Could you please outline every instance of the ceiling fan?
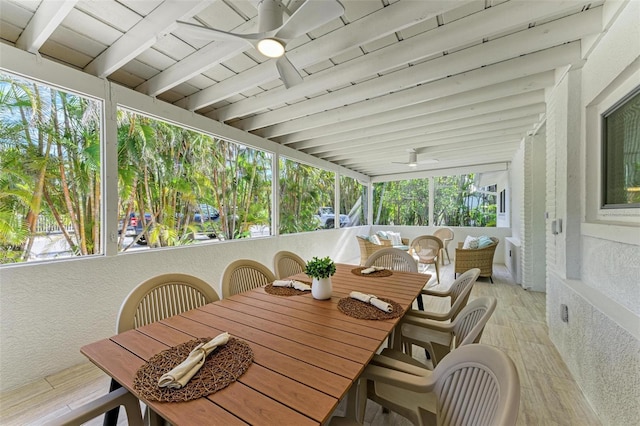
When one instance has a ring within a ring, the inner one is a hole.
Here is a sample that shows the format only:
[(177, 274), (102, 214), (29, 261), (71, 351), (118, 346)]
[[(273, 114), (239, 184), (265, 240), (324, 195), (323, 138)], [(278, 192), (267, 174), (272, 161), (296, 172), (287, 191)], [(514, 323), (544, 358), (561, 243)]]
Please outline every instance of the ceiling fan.
[(427, 159), (419, 161), (417, 159), (417, 151), (414, 149), (410, 149), (408, 150), (407, 150), (409, 154), (409, 161), (407, 162), (393, 162), (391, 163), (398, 164), (403, 164), (408, 166), (412, 168), (414, 168), (418, 166), (418, 164), (431, 164), (436, 163), (439, 161), (436, 159)]
[(339, 17), (344, 14), (344, 7), (339, 0), (306, 0), (283, 24), (283, 14), (286, 9), (281, 0), (259, 0), (257, 5), (258, 13), (258, 33), (246, 34), (238, 34), (178, 21), (179, 26), (195, 36), (210, 39), (240, 41), (247, 43), (269, 58), (277, 58), (276, 67), (286, 89), (302, 82), (302, 77), (299, 72), (286, 56), (285, 51), (286, 44), (290, 41), (323, 25), (330, 21)]

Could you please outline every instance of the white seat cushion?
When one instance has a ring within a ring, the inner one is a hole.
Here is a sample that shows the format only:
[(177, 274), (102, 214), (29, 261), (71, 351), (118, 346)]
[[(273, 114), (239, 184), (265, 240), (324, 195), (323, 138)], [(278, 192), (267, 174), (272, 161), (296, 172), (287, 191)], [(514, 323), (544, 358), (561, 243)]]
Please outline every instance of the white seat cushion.
[(400, 233), (396, 232), (387, 232), (387, 235), (391, 241), (392, 246), (401, 246), (402, 244), (402, 239)]
[(478, 247), (478, 239), (472, 236), (467, 236), (463, 244), (463, 249), (477, 249)]

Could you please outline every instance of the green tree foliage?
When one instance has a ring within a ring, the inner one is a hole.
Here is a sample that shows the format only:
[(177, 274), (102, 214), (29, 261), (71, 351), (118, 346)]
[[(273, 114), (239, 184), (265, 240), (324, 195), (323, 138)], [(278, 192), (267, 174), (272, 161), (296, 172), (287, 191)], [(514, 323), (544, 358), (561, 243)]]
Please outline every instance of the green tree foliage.
[(373, 203), (373, 210), (374, 224), (389, 225), (426, 226), (428, 222), (429, 190), (428, 179), (416, 179), (409, 180), (378, 183), (374, 184)]
[[(137, 238), (144, 238), (151, 246), (172, 246), (190, 243), (197, 231), (227, 239), (248, 237), (250, 225), (268, 225), (270, 220), (271, 166), (271, 155), (266, 153), (125, 110), (119, 110), (118, 119), (120, 214), (126, 219), (134, 212), (143, 223), (143, 233)], [(211, 205), (219, 211), (220, 219), (218, 223), (197, 224), (192, 221), (200, 204)], [(126, 230), (125, 222), (122, 231)], [(122, 240), (125, 233), (121, 232)]]
[(0, 74), (0, 132), (2, 136), (0, 164), (0, 233), (0, 262), (27, 261), (30, 257), (34, 241), (40, 234), (44, 223), (54, 223), (73, 252), (78, 255), (88, 255), (100, 252), (100, 202), (101, 192), (100, 169), (100, 108), (98, 102), (50, 88), (6, 74)]
[(496, 226), (496, 196), (494, 187), (492, 194), (489, 187), (479, 192), (474, 185), (474, 174), (466, 174), (468, 175), (442, 176), (435, 178), (434, 218), (434, 226), (476, 226), (481, 227)]
[(335, 174), (331, 172), (283, 158), (281, 158), (279, 166), (280, 172), (279, 184), (280, 188), (280, 198), (279, 202), (280, 214), (280, 233), (285, 234), (309, 231), (319, 229), (319, 223), (315, 216), (318, 212), (319, 207), (329, 207), (334, 205), (335, 184)]
[[(478, 190), (474, 185), (474, 174), (435, 177), (434, 210), (433, 214), (434, 226), (476, 226), (481, 227), (496, 226), (496, 200), (495, 187)], [(429, 185), (428, 179), (417, 179), (413, 180), (374, 183), (374, 224), (391, 225), (424, 226), (428, 225)]]
[(367, 200), (367, 187), (359, 182), (357, 180), (347, 176), (340, 176), (340, 205), (339, 214), (347, 214), (349, 217), (349, 226), (365, 225), (368, 211)]
[[(48, 238), (52, 232), (59, 234), (74, 255), (100, 254), (101, 210), (101, 118), (100, 103), (0, 72), (0, 264), (30, 260), (35, 238)], [(272, 155), (268, 153), (123, 109), (117, 111), (118, 217), (121, 222), (119, 246), (125, 250), (135, 243), (124, 244), (129, 220), (133, 215), (142, 223), (143, 232), (137, 236), (153, 247), (190, 244), (197, 233), (228, 239), (249, 237), (251, 226), (270, 226), (272, 214)], [(349, 214), (351, 226), (365, 224), (367, 215), (367, 187), (350, 177), (340, 176), (340, 205), (335, 209), (335, 173), (281, 157), (279, 181), (280, 234), (317, 230), (322, 227), (317, 215), (320, 207), (332, 207), (339, 214)], [(495, 188), (475, 191), (472, 175), (436, 177), (434, 225), (467, 226), (496, 226)], [(427, 178), (374, 184), (374, 224), (428, 226), (429, 187)], [(217, 222), (194, 223), (200, 205), (214, 206), (221, 216)]]

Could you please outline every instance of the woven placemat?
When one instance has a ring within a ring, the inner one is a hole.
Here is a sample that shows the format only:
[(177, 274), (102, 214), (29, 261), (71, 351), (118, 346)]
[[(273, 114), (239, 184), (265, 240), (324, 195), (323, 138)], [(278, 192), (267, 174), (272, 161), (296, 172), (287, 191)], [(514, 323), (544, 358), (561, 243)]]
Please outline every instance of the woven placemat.
[(393, 273), (391, 270), (387, 269), (382, 270), (373, 272), (369, 274), (362, 274), (361, 271), (366, 269), (369, 267), (359, 267), (351, 270), (351, 272), (355, 275), (363, 277), (387, 277), (393, 275)]
[(181, 402), (196, 399), (219, 391), (238, 379), (248, 368), (253, 360), (253, 352), (247, 343), (231, 337), (226, 344), (217, 348), (207, 357), (203, 366), (182, 389), (162, 388), (158, 386), (159, 378), (185, 360), (189, 354), (198, 344), (209, 342), (213, 338), (201, 338), (189, 341), (163, 351), (153, 356), (138, 370), (134, 379), (134, 388), (142, 397), (151, 401), (170, 402)]
[[(308, 291), (304, 291), (300, 290), (290, 287), (284, 287), (274, 286), (271, 284), (267, 284), (264, 288), (266, 293), (273, 295), (284, 296), (294, 296), (311, 293)], [(298, 281), (310, 285), (311, 283), (303, 281)]]
[(339, 299), (338, 308), (344, 314), (358, 319), (377, 320), (391, 319), (400, 317), (403, 315), (404, 311), (398, 303), (390, 299), (384, 298), (380, 298), (378, 299), (392, 305), (393, 311), (389, 313), (383, 311), (368, 303), (349, 297)]

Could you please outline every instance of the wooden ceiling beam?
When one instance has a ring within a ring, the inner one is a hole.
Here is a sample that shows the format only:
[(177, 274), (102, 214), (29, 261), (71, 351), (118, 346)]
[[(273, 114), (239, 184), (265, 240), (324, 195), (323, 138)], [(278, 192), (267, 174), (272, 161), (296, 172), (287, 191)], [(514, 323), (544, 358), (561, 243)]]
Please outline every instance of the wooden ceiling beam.
[(67, 1), (42, 1), (39, 5), (34, 15), (16, 42), (16, 47), (33, 53), (37, 52), (61, 23), (74, 7), (78, 0), (69, 0)]
[[(418, 137), (423, 137), (426, 141), (433, 136), (440, 136), (447, 137), (445, 132), (451, 132), (455, 134), (467, 134), (478, 129), (478, 131), (496, 130), (500, 128), (509, 127), (526, 119), (535, 122), (539, 120), (540, 114), (544, 112), (545, 105), (541, 103), (499, 112), (484, 114), (464, 120), (454, 120), (432, 125), (420, 126), (372, 136), (366, 136), (343, 141), (339, 144), (333, 145), (328, 149), (321, 146), (317, 149), (303, 149), (308, 153), (314, 155), (331, 154), (347, 147), (352, 148), (378, 146), (392, 141)], [(417, 145), (416, 148), (422, 145)]]
[(345, 167), (370, 176), (382, 176), (390, 174), (401, 174), (410, 172), (429, 171), (444, 169), (453, 169), (461, 167), (470, 166), (478, 167), (478, 165), (503, 162), (510, 162), (512, 158), (514, 149), (518, 146), (519, 142), (514, 142), (513, 144), (507, 145), (503, 149), (493, 150), (471, 156), (458, 156), (453, 158), (445, 159), (437, 163), (420, 165), (414, 170), (400, 164), (393, 164), (389, 162), (385, 164), (381, 164), (375, 167)]
[[(223, 121), (265, 111), (271, 107), (294, 101), (313, 94), (322, 93), (328, 87), (339, 86), (387, 72), (392, 69), (422, 60), (478, 41), (490, 36), (523, 27), (535, 20), (556, 14), (569, 6), (568, 2), (532, 2), (513, 1), (504, 3), (399, 42), (305, 78), (303, 83), (288, 89), (283, 88), (260, 94), (218, 109), (214, 118)], [(591, 11), (590, 14), (576, 14), (567, 18), (566, 26), (554, 23), (545, 24), (543, 29), (534, 28), (509, 36), (510, 40), (496, 39), (487, 44), (505, 44), (491, 50), (501, 50), (503, 54), (496, 53), (496, 60), (477, 52), (485, 49), (469, 48), (455, 56), (483, 55), (487, 60), (480, 65), (497, 62), (529, 52), (546, 48), (579, 38), (584, 32), (593, 33), (600, 29), (600, 25), (593, 25), (594, 17), (600, 15), (600, 11)], [(398, 80), (396, 71), (388, 76), (374, 79), (376, 86), (381, 79), (396, 87), (380, 86), (383, 91), (396, 91), (405, 87), (423, 83), (432, 79), (446, 77), (446, 73), (433, 76), (434, 71), (445, 69), (436, 65), (437, 59), (422, 68), (435, 70), (425, 74), (421, 72), (415, 76), (424, 76), (422, 80)], [(466, 69), (446, 68), (451, 70), (448, 75), (455, 74)], [(529, 48), (523, 38), (534, 41)], [(472, 56), (468, 60), (471, 65), (474, 60)], [(503, 16), (510, 16), (507, 21)]]
[(395, 133), (417, 128), (438, 131), (443, 128), (456, 128), (469, 126), (478, 123), (484, 123), (490, 120), (498, 120), (537, 113), (545, 113), (544, 91), (540, 90), (523, 95), (516, 95), (467, 107), (463, 107), (434, 114), (406, 119), (342, 133), (302, 141), (294, 143), (295, 149), (303, 149), (312, 154), (329, 151), (339, 148), (344, 142), (353, 140), (372, 139), (386, 134)]
[[(273, 125), (286, 126), (289, 120), (295, 121), (297, 125), (302, 122), (309, 128), (329, 126), (333, 123), (366, 116), (375, 113), (379, 113), (474, 89), (554, 69), (571, 63), (582, 63), (580, 42), (573, 42), (505, 61), (458, 74), (449, 75), (445, 78), (414, 87), (409, 91), (405, 90), (367, 99), (351, 105), (347, 102), (339, 103), (340, 99), (330, 108), (314, 109), (311, 104), (320, 98), (334, 94), (325, 95), (311, 100), (234, 122), (232, 126), (249, 131)], [(296, 119), (288, 116), (297, 105), (305, 110), (305, 114), (294, 114), (294, 117), (305, 117)], [(416, 73), (420, 72), (415, 66), (410, 68)]]
[[(555, 72), (551, 70), (513, 79), (509, 78), (503, 65), (495, 65), (465, 74), (448, 78), (413, 89), (423, 92), (427, 89), (431, 95), (424, 94), (423, 101), (417, 103), (409, 93), (401, 92), (306, 117), (288, 121), (254, 131), (258, 135), (282, 143), (288, 143), (367, 127), (376, 124), (390, 123), (400, 119), (413, 117), (488, 101), (517, 93), (525, 93), (550, 87), (555, 83)], [(522, 70), (529, 69), (529, 61), (513, 60), (513, 74), (519, 75)], [(494, 84), (495, 75), (506, 79)], [(342, 113), (339, 120), (334, 118), (338, 111)], [(408, 105), (402, 107), (403, 99), (407, 99)], [(381, 107), (385, 102), (389, 105), (386, 110)], [(323, 125), (328, 122), (332, 125)]]
[(489, 134), (507, 134), (511, 135), (518, 134), (522, 136), (533, 127), (535, 117), (530, 116), (496, 123), (488, 123), (481, 125), (435, 133), (429, 135), (419, 134), (411, 136), (394, 138), (383, 142), (373, 141), (366, 145), (357, 145), (345, 144), (344, 149), (323, 155), (318, 154), (317, 157), (330, 161), (345, 160), (355, 157), (364, 152), (380, 151), (382, 155), (395, 156), (404, 149), (412, 149), (458, 142), (465, 139), (482, 138)]
[(172, 31), (177, 25), (176, 20), (189, 18), (196, 14), (216, 0), (166, 0), (124, 34), (119, 39), (87, 65), (83, 71), (102, 78), (106, 77), (113, 73), (150, 47), (161, 37)]
[[(460, 6), (460, 2), (451, 2), (447, 4), (440, 2), (396, 2), (365, 17), (326, 35), (287, 52), (287, 57), (299, 70), (349, 50), (426, 20), (453, 8)], [(195, 110), (205, 107), (252, 88), (279, 78), (277, 70), (273, 61), (267, 61), (239, 75), (225, 80), (215, 85), (194, 94), (176, 103), (177, 105), (190, 110)]]
[(504, 103), (513, 102), (520, 107), (526, 98), (531, 103), (544, 101), (544, 87), (552, 85), (554, 80), (553, 72), (548, 72), (548, 83), (544, 85), (527, 85), (521, 90), (514, 89), (514, 87), (505, 83), (458, 94), (396, 109), (383, 113), (378, 113), (357, 119), (338, 122), (328, 128), (315, 128), (270, 139), (276, 142), (286, 145), (295, 142), (330, 136), (338, 137), (343, 134), (391, 124), (410, 119), (421, 118), (432, 124), (441, 120), (461, 118), (465, 116), (464, 111), (481, 111), (490, 112), (490, 109), (496, 107), (495, 102)]

